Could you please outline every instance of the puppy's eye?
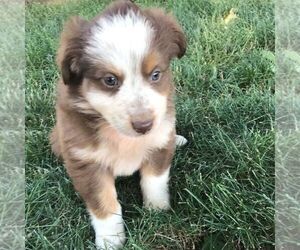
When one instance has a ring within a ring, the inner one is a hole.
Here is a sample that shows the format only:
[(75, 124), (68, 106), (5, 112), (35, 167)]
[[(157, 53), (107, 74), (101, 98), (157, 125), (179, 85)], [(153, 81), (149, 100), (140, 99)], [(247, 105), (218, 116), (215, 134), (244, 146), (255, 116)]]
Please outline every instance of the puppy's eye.
[(160, 79), (161, 75), (161, 72), (159, 70), (155, 70), (151, 75), (151, 81), (156, 82)]
[(111, 74), (109, 74), (102, 78), (103, 80), (103, 82), (106, 86), (111, 88), (116, 86), (118, 85), (118, 81), (117, 77)]

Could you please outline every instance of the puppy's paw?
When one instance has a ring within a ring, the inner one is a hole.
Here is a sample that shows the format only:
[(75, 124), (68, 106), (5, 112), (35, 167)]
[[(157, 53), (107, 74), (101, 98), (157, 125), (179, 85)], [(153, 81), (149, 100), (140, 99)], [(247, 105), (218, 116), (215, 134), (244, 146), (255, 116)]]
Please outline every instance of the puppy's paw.
[(168, 188), (169, 172), (170, 168), (168, 168), (164, 173), (158, 176), (152, 175), (143, 175), (142, 173), (141, 184), (141, 188), (143, 193), (143, 197), (144, 205), (147, 208), (159, 210), (162, 209), (162, 210), (166, 210), (170, 208), (170, 201)]
[(123, 232), (124, 233), (119, 233), (116, 235), (96, 235), (96, 239), (95, 242), (97, 249), (98, 250), (117, 250), (122, 248), (125, 242), (125, 233)]
[(160, 210), (169, 210), (171, 208), (170, 205), (169, 199), (168, 197), (165, 199), (157, 199), (153, 198), (150, 200), (145, 200), (144, 202), (144, 206), (149, 209)]
[(95, 232), (95, 243), (98, 250), (116, 250), (122, 248), (123, 244), (124, 244), (126, 239), (125, 235), (124, 224), (122, 217), (121, 207), (118, 212), (114, 214), (112, 214), (105, 218), (98, 218), (91, 213), (91, 219)]
[(180, 135), (176, 135), (175, 139), (176, 143), (176, 146), (180, 146), (179, 147), (184, 145), (188, 142), (186, 138)]

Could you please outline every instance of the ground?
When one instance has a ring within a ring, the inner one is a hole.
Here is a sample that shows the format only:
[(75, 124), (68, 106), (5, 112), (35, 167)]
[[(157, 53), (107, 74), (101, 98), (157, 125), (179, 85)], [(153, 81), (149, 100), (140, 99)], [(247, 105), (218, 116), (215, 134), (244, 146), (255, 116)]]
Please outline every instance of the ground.
[[(128, 240), (125, 249), (244, 249), (273, 248), (274, 244), (274, 96), (274, 7), (271, 0), (250, 0), (246, 1), (230, 0), (140, 0), (135, 1), (142, 6), (157, 6), (172, 11), (182, 25), (188, 38), (188, 49), (186, 55), (172, 64), (177, 92), (176, 104), (177, 114), (177, 131), (188, 139), (189, 144), (177, 150), (172, 169), (170, 184), (172, 200), (172, 210), (168, 212), (155, 212), (144, 209), (138, 184), (138, 175), (126, 178), (121, 178), (117, 181), (118, 195), (123, 208)], [(59, 76), (55, 61), (55, 55), (58, 44), (58, 38), (64, 22), (70, 15), (80, 15), (90, 19), (105, 7), (109, 0), (80, 0), (75, 3), (58, 1), (53, 4), (28, 3), (26, 7), (26, 154), (27, 158), (26, 169), (26, 220), (26, 243), (28, 249), (94, 249), (94, 237), (86, 210), (80, 198), (74, 191), (62, 163), (51, 153), (48, 138), (48, 134), (54, 123), (55, 84)], [(226, 18), (231, 10), (238, 18)]]

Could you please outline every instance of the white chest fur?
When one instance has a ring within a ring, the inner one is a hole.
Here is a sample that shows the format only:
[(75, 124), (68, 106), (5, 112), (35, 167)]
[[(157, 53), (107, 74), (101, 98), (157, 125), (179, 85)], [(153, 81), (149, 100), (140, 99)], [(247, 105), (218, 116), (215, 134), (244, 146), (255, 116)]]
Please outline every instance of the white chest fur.
[(74, 148), (72, 151), (73, 156), (81, 160), (86, 160), (93, 161), (103, 168), (110, 168), (114, 174), (114, 176), (122, 176), (131, 175), (140, 168), (141, 164), (148, 156), (151, 151), (166, 146), (170, 138), (171, 130), (172, 132), (174, 126), (172, 122), (166, 121), (151, 133), (150, 134), (138, 137), (129, 137), (121, 135), (112, 128), (109, 127), (101, 129), (99, 136), (101, 143), (96, 147)]

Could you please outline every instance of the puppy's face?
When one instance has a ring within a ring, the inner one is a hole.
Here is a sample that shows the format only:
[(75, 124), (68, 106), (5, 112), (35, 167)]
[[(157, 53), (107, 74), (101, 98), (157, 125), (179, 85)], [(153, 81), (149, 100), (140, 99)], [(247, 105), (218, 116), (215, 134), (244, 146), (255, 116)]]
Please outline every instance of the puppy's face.
[[(171, 17), (158, 10), (148, 10), (142, 11), (135, 5), (130, 2), (122, 1), (113, 5), (102, 15), (90, 23), (77, 19), (73, 20), (71, 27), (72, 32), (77, 31), (77, 36), (68, 35), (61, 47), (62, 53), (61, 64), (64, 83), (79, 89), (80, 93), (92, 109), (101, 114), (108, 124), (119, 132), (129, 136), (138, 136), (149, 133), (157, 128), (165, 118), (167, 111), (167, 105), (173, 90), (169, 68), (170, 61), (174, 56), (181, 57), (185, 50), (185, 38), (179, 26)], [(74, 48), (73, 42), (77, 43), (78, 48)]]

